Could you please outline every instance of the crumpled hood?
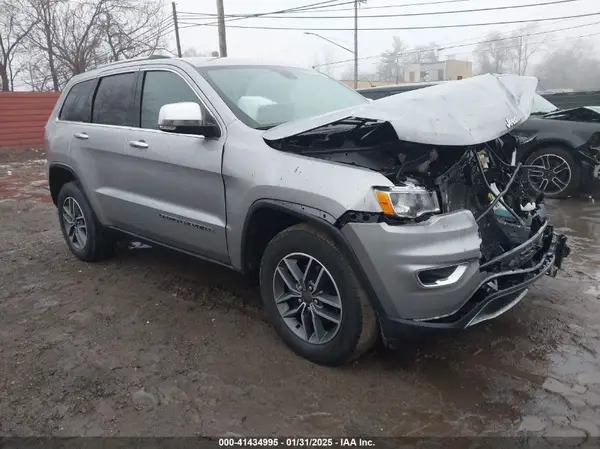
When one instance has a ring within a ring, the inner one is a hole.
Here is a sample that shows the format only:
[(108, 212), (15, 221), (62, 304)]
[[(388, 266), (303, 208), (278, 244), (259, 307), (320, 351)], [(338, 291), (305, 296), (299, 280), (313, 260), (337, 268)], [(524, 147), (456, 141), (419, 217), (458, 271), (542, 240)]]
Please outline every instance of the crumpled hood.
[(538, 80), (534, 77), (487, 74), (458, 81), (406, 92), (317, 116), (285, 123), (264, 132), (263, 136), (266, 141), (274, 141), (295, 135), (351, 117), (387, 121), (393, 126), (400, 140), (433, 145), (456, 145), (465, 146), (478, 144), (492, 140), (505, 134), (526, 120), (530, 115)]

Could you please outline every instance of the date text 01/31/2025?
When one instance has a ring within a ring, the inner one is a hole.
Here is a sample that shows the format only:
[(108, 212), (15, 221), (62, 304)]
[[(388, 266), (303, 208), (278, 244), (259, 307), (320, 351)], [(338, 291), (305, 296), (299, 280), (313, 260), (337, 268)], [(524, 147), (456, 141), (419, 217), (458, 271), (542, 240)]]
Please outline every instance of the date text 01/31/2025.
[(298, 447), (375, 447), (374, 440), (362, 438), (310, 438), (298, 437), (278, 438), (276, 437), (256, 438), (230, 437), (228, 438), (218, 438), (218, 447), (233, 447), (237, 448), (254, 447), (281, 447), (285, 448)]

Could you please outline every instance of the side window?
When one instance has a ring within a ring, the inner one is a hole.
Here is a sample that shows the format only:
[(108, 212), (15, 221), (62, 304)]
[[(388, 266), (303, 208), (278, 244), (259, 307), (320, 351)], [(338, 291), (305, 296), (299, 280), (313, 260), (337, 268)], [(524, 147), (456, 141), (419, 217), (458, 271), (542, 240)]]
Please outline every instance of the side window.
[(136, 73), (135, 72), (108, 76), (100, 79), (99, 85), (95, 95), (92, 113), (92, 122), (101, 124), (127, 126), (135, 126), (134, 121), (134, 108)]
[(68, 93), (59, 115), (60, 120), (83, 122), (90, 122), (91, 118), (91, 102), (93, 90), (96, 80), (92, 79), (93, 80), (84, 81), (73, 86)]
[(165, 71), (147, 71), (145, 75), (141, 103), (141, 128), (150, 129), (158, 129), (158, 119), (160, 108), (165, 104), (181, 102), (195, 102), (200, 104), (197, 96), (187, 83), (178, 75), (174, 73)]

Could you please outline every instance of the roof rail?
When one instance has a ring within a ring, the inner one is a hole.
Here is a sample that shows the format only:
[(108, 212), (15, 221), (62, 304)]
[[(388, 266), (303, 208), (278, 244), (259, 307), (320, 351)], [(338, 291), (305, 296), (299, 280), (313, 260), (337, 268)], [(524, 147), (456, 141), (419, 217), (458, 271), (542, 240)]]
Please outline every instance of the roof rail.
[(120, 64), (132, 61), (138, 61), (158, 59), (171, 59), (171, 57), (167, 55), (150, 55), (152, 56), (144, 57), (138, 57), (134, 58), (115, 61), (103, 64), (100, 65), (95, 67), (96, 69), (101, 68), (111, 67), (111, 66)]

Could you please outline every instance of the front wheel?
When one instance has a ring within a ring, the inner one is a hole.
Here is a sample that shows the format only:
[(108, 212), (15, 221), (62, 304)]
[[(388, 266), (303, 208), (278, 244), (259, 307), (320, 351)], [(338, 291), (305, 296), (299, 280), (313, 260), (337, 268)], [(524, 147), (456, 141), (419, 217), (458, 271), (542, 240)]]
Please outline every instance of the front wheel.
[(269, 243), (263, 255), (260, 272), (261, 295), (267, 315), (281, 338), (299, 355), (313, 362), (324, 365), (337, 366), (356, 358), (372, 347), (379, 335), (376, 315), (352, 268), (343, 254), (329, 236), (304, 223), (284, 230)]
[(535, 193), (544, 193), (547, 198), (565, 198), (573, 195), (577, 193), (581, 185), (581, 168), (568, 150), (558, 147), (550, 147), (541, 149), (533, 153), (526, 160), (525, 165), (532, 166), (536, 166), (536, 168), (526, 168), (527, 178), (530, 188)]

